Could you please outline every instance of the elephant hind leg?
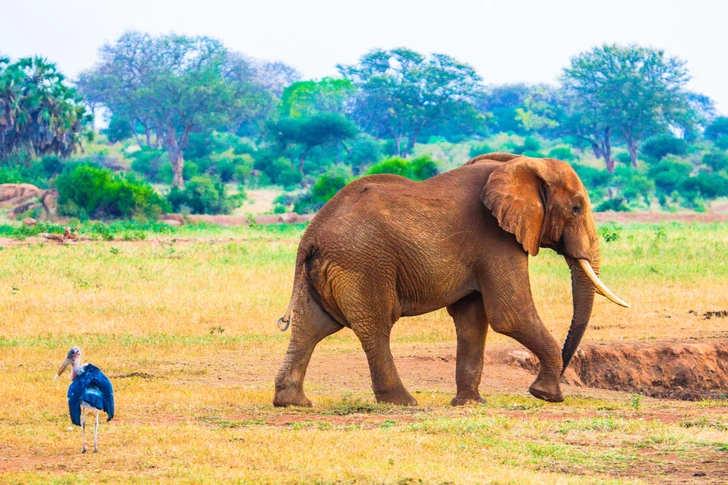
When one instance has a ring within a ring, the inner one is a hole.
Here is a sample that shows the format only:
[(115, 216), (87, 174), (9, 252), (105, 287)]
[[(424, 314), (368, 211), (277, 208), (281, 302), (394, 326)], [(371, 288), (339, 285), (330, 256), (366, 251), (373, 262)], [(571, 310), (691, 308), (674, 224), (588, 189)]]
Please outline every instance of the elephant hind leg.
[(480, 396), (479, 389), (483, 369), (484, 349), (488, 325), (483, 304), (482, 297), (478, 292), (467, 296), (446, 308), (448, 312), (454, 320), (457, 336), (456, 378), (457, 394), (451, 402), (452, 406), (463, 405), (470, 402), (481, 403), (486, 401)]
[(304, 287), (296, 298), (292, 320), (290, 342), (282, 365), (277, 375), (275, 385), (275, 395), (273, 401), (274, 406), (303, 406), (310, 407), (313, 403), (304, 395), (303, 384), (307, 368), (316, 345), (325, 338), (344, 327), (325, 312)]

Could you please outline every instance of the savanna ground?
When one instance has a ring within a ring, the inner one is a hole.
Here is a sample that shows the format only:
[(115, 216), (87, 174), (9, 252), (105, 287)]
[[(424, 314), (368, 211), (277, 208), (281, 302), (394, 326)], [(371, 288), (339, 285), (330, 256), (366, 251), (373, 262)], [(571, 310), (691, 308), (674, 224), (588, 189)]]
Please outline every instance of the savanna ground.
[[(273, 381), (290, 336), (274, 327), (290, 298), (294, 257), (302, 226), (220, 228), (184, 226), (167, 235), (134, 242), (113, 241), (67, 244), (6, 241), (0, 253), (0, 482), (12, 484), (61, 483), (728, 483), (728, 400), (690, 402), (661, 400), (611, 391), (565, 386), (566, 402), (548, 405), (529, 396), (526, 389), (533, 377), (520, 368), (486, 365), (481, 390), (488, 404), (453, 408), (455, 335), (453, 326), (445, 311), (401, 320), (394, 328), (393, 349), (403, 381), (420, 403), (415, 409), (374, 404), (364, 354), (351, 331), (345, 329), (319, 344), (307, 376), (307, 394), (314, 402), (313, 409), (277, 409), (272, 406)], [(585, 341), (705, 341), (728, 338), (728, 319), (702, 319), (705, 311), (728, 310), (728, 223), (602, 225), (603, 280), (634, 308), (622, 310), (599, 296)], [(65, 396), (69, 376), (54, 383), (52, 378), (70, 347), (80, 345), (85, 359), (102, 368), (115, 384), (117, 416), (100, 427), (100, 452), (80, 455), (80, 428), (70, 427)], [(532, 289), (542, 317), (561, 342), (571, 318), (570, 279), (564, 260), (548, 250), (531, 260)], [(518, 347), (508, 339), (490, 332), (487, 348)]]

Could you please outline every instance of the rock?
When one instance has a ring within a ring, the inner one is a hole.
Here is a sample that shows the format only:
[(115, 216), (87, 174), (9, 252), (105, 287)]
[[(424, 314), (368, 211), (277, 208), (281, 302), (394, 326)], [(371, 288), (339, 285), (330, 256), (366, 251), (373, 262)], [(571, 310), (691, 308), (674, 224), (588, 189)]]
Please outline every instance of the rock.
[(164, 219), (163, 218), (162, 223), (171, 226), (181, 226), (182, 224), (181, 222), (175, 219)]
[(37, 223), (36, 219), (28, 217), (22, 220), (22, 224), (31, 227), (36, 225)]

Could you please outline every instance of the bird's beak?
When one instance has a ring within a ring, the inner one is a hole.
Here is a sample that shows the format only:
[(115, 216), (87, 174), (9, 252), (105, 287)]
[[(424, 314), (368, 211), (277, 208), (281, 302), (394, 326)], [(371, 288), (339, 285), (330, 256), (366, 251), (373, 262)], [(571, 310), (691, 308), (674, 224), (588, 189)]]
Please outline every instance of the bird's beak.
[(70, 359), (66, 358), (61, 365), (53, 381), (57, 380), (58, 377), (63, 374), (68, 365), (72, 363)]

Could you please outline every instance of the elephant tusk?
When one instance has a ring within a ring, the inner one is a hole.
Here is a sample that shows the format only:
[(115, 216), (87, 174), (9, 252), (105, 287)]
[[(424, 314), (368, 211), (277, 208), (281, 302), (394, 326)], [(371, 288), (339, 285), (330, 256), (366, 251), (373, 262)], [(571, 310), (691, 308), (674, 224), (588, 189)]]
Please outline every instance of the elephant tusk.
[(578, 259), (578, 262), (581, 268), (596, 288), (597, 292), (611, 300), (613, 302), (623, 307), (630, 308), (630, 305), (619, 298), (600, 280), (587, 260), (583, 259)]

